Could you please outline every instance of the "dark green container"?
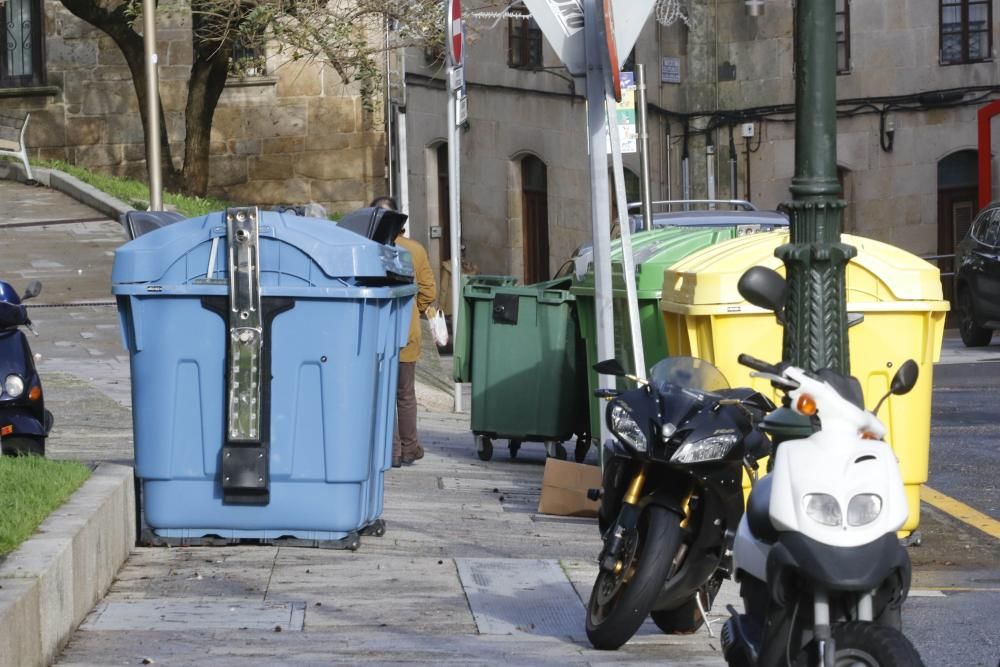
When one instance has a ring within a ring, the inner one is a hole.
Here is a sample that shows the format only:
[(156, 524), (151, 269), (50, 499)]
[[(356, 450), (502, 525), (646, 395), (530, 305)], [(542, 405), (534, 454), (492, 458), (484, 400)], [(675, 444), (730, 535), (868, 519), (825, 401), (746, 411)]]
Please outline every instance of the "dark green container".
[[(637, 299), (645, 360), (649, 367), (667, 356), (668, 350), (663, 321), (659, 306), (661, 296), (664, 270), (690, 254), (721, 241), (735, 238), (736, 227), (667, 227), (634, 233), (632, 237), (633, 255), (636, 266)], [(594, 303), (594, 275), (592, 264), (586, 274), (570, 290), (575, 296), (581, 336), (585, 347), (586, 361), (587, 400), (589, 405), (589, 432), (595, 435), (600, 433), (600, 421), (603, 417), (604, 401), (593, 396), (593, 390), (597, 388), (598, 375), (592, 368), (597, 361), (596, 318)], [(614, 241), (611, 248), (614, 321), (614, 355), (630, 373), (646, 376), (648, 368), (639, 373), (635, 373), (626, 297), (621, 260), (622, 254), (620, 241)], [(621, 389), (630, 386), (623, 383)]]
[(472, 383), (471, 429), (477, 436), (477, 447), (481, 459), (488, 460), (492, 455), (492, 438), (510, 439), (512, 456), (523, 441), (545, 442), (550, 453), (565, 457), (565, 449), (558, 444), (587, 429), (586, 387), (579, 372), (583, 354), (576, 314), (576, 299), (569, 289), (572, 279), (568, 277), (528, 286), (515, 286), (511, 277), (473, 277), (464, 284), (458, 335), (454, 350), (454, 370), (456, 381)]

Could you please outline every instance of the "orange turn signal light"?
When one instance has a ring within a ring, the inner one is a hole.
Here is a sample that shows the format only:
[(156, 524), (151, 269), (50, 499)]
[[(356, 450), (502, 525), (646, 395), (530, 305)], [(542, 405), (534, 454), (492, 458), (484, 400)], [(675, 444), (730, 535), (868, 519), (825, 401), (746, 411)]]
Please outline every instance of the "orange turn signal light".
[(40, 387), (36, 386), (31, 388), (28, 394), (28, 399), (31, 401), (36, 401), (42, 399), (42, 392)]
[(805, 393), (798, 398), (796, 405), (796, 410), (802, 414), (808, 416), (814, 416), (817, 411), (817, 406), (814, 399)]

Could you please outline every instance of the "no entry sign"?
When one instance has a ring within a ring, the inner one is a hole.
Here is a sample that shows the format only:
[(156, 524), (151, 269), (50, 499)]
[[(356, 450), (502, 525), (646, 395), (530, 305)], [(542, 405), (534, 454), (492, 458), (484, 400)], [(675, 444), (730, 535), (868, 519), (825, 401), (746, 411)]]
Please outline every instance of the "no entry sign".
[(448, 5), (446, 17), (446, 37), (448, 41), (449, 56), (453, 66), (461, 66), (463, 61), (463, 27), (461, 9), (461, 0), (448, 0)]

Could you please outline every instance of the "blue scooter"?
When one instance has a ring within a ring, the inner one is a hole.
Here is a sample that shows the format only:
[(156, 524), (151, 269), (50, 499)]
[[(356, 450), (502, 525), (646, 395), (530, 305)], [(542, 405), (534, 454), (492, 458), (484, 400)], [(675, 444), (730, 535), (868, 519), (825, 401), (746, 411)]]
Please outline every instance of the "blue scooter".
[[(27, 338), (19, 327), (32, 327), (26, 308), (16, 291), (9, 283), (0, 281), (0, 444), (3, 454), (29, 454), (44, 455), (45, 441), (52, 426), (53, 418), (50, 412), (45, 410), (41, 383)], [(32, 281), (24, 291), (23, 301), (39, 295), (42, 286), (39, 281)]]

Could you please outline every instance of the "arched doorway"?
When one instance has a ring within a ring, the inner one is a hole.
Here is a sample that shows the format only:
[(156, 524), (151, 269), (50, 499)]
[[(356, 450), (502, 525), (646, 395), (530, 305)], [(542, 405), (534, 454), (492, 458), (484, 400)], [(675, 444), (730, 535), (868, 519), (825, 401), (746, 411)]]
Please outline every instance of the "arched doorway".
[[(977, 164), (978, 154), (976, 150), (966, 149), (949, 154), (938, 162), (938, 255), (953, 255), (958, 243), (967, 233), (970, 225), (978, 209), (978, 179)], [(942, 284), (945, 298), (954, 301), (954, 282), (953, 275), (943, 275)], [(953, 274), (956, 265), (951, 258), (939, 260), (938, 266), (943, 274)]]
[(442, 142), (436, 147), (437, 203), (438, 218), (437, 224), (441, 231), (438, 240), (438, 256), (441, 264), (451, 259), (450, 227), (450, 202), (449, 177), (448, 143)]
[(532, 155), (527, 155), (521, 159), (521, 178), (524, 280), (526, 284), (548, 280), (550, 276), (549, 257), (547, 168), (544, 162)]

